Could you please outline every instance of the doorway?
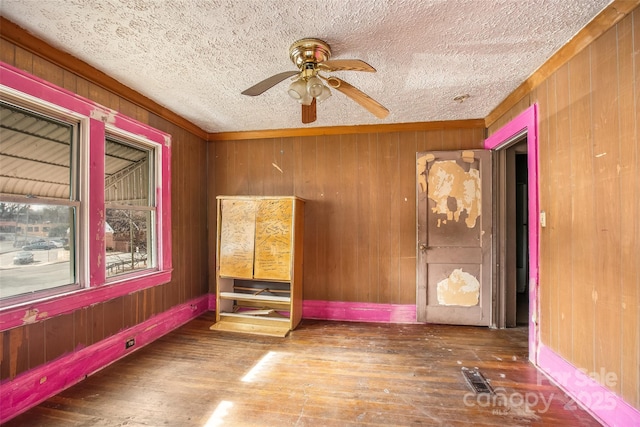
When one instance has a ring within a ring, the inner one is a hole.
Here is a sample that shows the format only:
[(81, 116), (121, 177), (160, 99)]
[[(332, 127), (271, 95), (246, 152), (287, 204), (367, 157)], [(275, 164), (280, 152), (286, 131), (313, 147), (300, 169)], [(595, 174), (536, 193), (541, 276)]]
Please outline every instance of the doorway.
[(496, 210), (495, 221), (496, 236), (495, 255), (498, 261), (496, 265), (496, 326), (500, 328), (522, 326), (528, 325), (529, 313), (529, 291), (528, 274), (529, 270), (528, 229), (528, 177), (527, 138), (526, 133), (515, 138), (495, 152), (495, 192), (496, 196), (495, 203)]
[[(521, 156), (519, 162), (526, 160), (527, 192), (526, 203), (527, 214), (523, 217), (522, 225), (526, 221), (527, 228), (526, 241), (523, 235), (521, 248), (527, 248), (520, 255), (527, 254), (526, 270), (521, 270), (526, 276), (526, 291), (521, 293), (521, 299), (527, 300), (526, 296), (528, 293), (528, 310), (521, 306), (520, 319), (527, 312), (529, 343), (529, 358), (533, 363), (537, 363), (539, 332), (538, 294), (539, 240), (540, 215), (539, 210), (538, 154), (538, 105), (534, 103), (492, 134), (485, 140), (484, 147), (494, 151), (494, 194), (499, 197), (494, 198), (494, 228), (496, 236), (493, 254), (495, 260), (494, 281), (495, 298), (494, 303), (494, 326), (501, 328), (507, 327), (507, 318), (511, 319), (509, 324), (516, 326), (518, 312), (516, 303), (518, 299), (517, 282), (515, 296), (513, 294), (514, 287), (507, 286), (507, 270), (503, 267), (512, 266), (516, 271), (508, 273), (517, 277), (517, 257), (509, 264), (506, 259), (508, 242), (515, 245), (510, 253), (515, 254), (515, 246), (517, 237), (508, 239), (507, 229), (508, 224), (506, 210), (506, 200), (515, 205), (515, 197), (510, 199), (506, 197), (506, 184), (517, 186), (517, 180), (506, 180), (506, 158), (508, 154), (515, 156), (512, 164), (516, 167), (516, 156)], [(514, 228), (510, 235), (516, 236), (514, 220), (511, 224)], [(508, 149), (522, 142), (522, 147)], [(524, 174), (524, 168), (520, 167), (520, 174)], [(507, 307), (512, 309), (507, 317)], [(525, 203), (521, 203), (522, 209), (525, 209)], [(524, 150), (526, 140), (526, 155)], [(512, 176), (516, 176), (514, 169)]]

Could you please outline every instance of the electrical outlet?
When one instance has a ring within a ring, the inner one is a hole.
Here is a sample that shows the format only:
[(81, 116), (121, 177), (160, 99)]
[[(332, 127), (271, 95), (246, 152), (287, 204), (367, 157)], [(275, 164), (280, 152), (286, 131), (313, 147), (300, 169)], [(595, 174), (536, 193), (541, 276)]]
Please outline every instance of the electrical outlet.
[(128, 349), (134, 346), (135, 344), (135, 338), (131, 338), (127, 340), (125, 344), (125, 349)]

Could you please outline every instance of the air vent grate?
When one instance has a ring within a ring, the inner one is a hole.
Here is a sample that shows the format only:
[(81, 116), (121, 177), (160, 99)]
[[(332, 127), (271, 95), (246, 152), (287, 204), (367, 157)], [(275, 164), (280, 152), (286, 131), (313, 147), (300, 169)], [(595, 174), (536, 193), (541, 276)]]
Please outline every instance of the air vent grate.
[(464, 367), (463, 366), (462, 371), (463, 376), (468, 384), (471, 388), (476, 394), (492, 394), (494, 393), (492, 388), (484, 376), (477, 368), (471, 369)]

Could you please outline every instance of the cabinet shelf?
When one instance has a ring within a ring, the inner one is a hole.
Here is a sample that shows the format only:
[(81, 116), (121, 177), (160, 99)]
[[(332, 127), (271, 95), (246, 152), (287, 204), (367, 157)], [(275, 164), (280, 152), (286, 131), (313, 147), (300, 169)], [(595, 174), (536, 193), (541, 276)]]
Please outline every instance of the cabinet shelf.
[(236, 313), (228, 312), (230, 313), (223, 312), (220, 317), (247, 319), (263, 321), (272, 322), (282, 322), (289, 323), (289, 318), (285, 317), (265, 316), (259, 316), (247, 315), (240, 313)]
[(256, 295), (244, 293), (228, 292), (220, 292), (220, 298), (225, 299), (241, 301), (254, 301), (277, 302), (284, 302), (289, 303), (292, 299), (289, 297), (285, 297), (265, 295)]

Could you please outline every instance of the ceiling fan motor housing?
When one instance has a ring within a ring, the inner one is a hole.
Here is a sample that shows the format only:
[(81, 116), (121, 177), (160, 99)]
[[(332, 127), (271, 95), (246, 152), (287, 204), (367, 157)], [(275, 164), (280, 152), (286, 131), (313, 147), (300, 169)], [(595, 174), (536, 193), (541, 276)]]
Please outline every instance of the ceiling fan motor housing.
[(290, 57), (293, 63), (301, 70), (315, 69), (315, 64), (326, 61), (331, 57), (331, 50), (329, 44), (319, 39), (313, 38), (306, 38), (297, 41), (292, 44), (290, 48)]

